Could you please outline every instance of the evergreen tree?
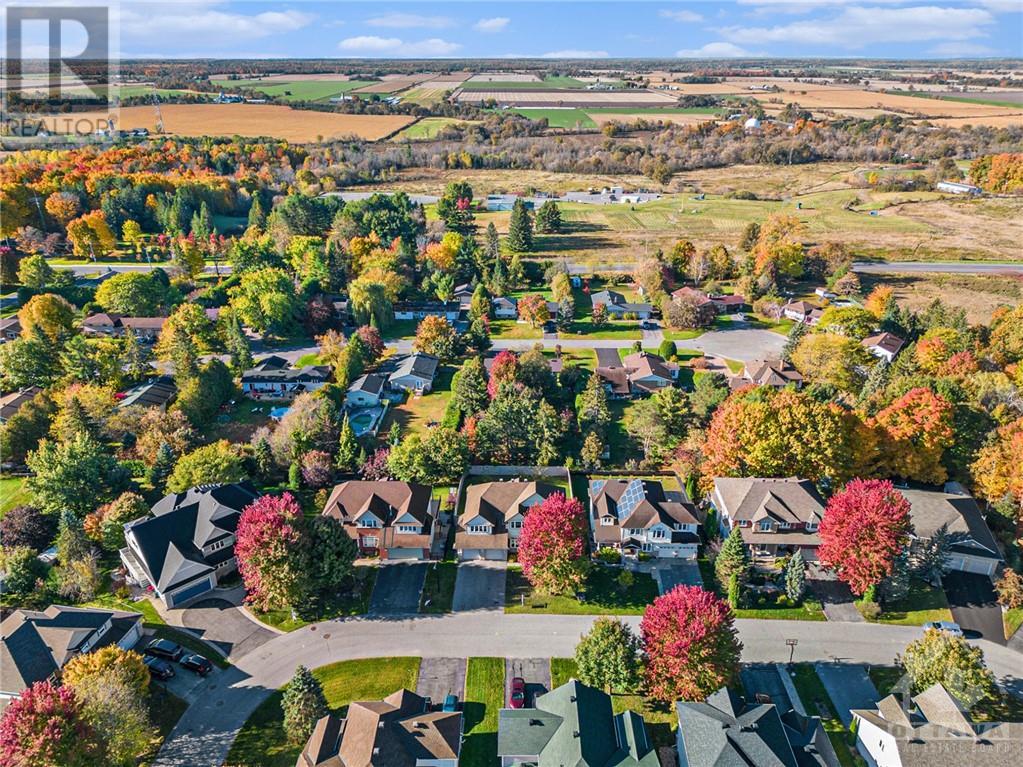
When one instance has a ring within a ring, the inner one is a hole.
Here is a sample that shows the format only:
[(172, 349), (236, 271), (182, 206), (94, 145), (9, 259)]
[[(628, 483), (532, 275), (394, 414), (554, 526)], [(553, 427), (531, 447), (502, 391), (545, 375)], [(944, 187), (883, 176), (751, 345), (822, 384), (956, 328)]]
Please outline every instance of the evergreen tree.
[(86, 535), (81, 521), (69, 510), (64, 510), (60, 516), (56, 541), (57, 557), (62, 567), (67, 567), (72, 563), (82, 559), (90, 554), (92, 546)]
[(69, 440), (79, 435), (83, 435), (95, 440), (98, 436), (98, 429), (94, 421), (89, 415), (77, 396), (71, 396), (58, 416), (53, 427), (54, 433), (63, 440)]
[(193, 214), (191, 221), (191, 233), (197, 243), (204, 244), (208, 242), (210, 236), (213, 232), (213, 225), (212, 218), (207, 203), (203, 201), (198, 211)]
[(533, 242), (532, 219), (523, 199), (517, 199), (513, 206), (509, 227), (507, 242), (509, 249), (515, 253), (529, 252), (533, 250)]
[(257, 193), (254, 197), (248, 215), (248, 226), (253, 227), (261, 231), (265, 227), (266, 221), (266, 214), (261, 200), (261, 196)]
[(167, 443), (163, 441), (158, 449), (153, 464), (148, 470), (147, 475), (147, 479), (154, 489), (162, 491), (166, 484), (167, 480), (173, 471), (176, 463), (176, 458), (172, 447)]
[(484, 352), (492, 346), (489, 330), (489, 326), (484, 318), (478, 318), (472, 322), (465, 338), (466, 347), (480, 353)]
[(338, 450), (336, 457), (336, 464), (338, 468), (344, 471), (354, 471), (357, 467), (357, 462), (359, 446), (354, 432), (347, 414), (344, 417), (340, 433)]
[(715, 572), (720, 584), (728, 584), (732, 573), (737, 573), (741, 579), (745, 577), (749, 567), (748, 555), (742, 537), (740, 528), (736, 526), (731, 531), (722, 546), (715, 561)]
[(289, 742), (296, 745), (303, 744), (307, 741), (317, 721), (328, 713), (327, 703), (321, 684), (304, 665), (300, 665), (286, 687), (282, 697), (281, 706), (284, 713), (284, 729)]
[(554, 200), (546, 200), (541, 206), (537, 212), (536, 217), (536, 233), (557, 233), (561, 231), (562, 221), (560, 209)]
[(516, 287), (522, 285), (525, 281), (525, 271), (519, 253), (514, 253), (508, 266), (507, 281), (510, 287)]
[(875, 395), (881, 394), (886, 389), (891, 378), (891, 367), (887, 360), (883, 359), (879, 359), (870, 370), (865, 381), (858, 398), (860, 404), (866, 403)]
[(236, 313), (231, 312), (225, 326), (225, 346), (231, 357), (230, 365), (232, 372), (239, 377), (244, 371), (254, 367), (254, 358), (240, 321)]
[(730, 607), (734, 610), (738, 608), (740, 599), (741, 582), (740, 577), (738, 572), (732, 572), (729, 576), (727, 594), (727, 600)]
[(301, 467), (298, 460), (293, 460), (289, 467), (288, 478), (288, 484), (291, 489), (297, 491), (301, 489)]
[(469, 317), (473, 320), (490, 316), (491, 310), (491, 297), (485, 286), (482, 283), (476, 286), (472, 296), (469, 311)]
[(580, 425), (585, 428), (590, 427), (602, 429), (609, 423), (611, 419), (606, 390), (600, 377), (595, 374), (591, 374), (584, 390), (580, 395), (577, 409)]
[(809, 326), (803, 323), (796, 323), (790, 330), (782, 351), (782, 358), (791, 364), (793, 353), (800, 342), (809, 332)]
[(601, 464), (604, 447), (603, 441), (599, 433), (595, 430), (591, 430), (586, 435), (580, 453), (580, 459), (584, 468), (592, 471), (600, 468)]
[(274, 460), (271, 445), (266, 437), (261, 437), (254, 447), (254, 458), (256, 474), (261, 479), (265, 481), (273, 474), (274, 466)]
[(124, 369), (130, 379), (139, 380), (150, 374), (152, 370), (150, 363), (152, 353), (150, 348), (140, 343), (137, 334), (133, 328), (127, 328), (122, 338), (122, 355), (124, 362)]
[(806, 583), (806, 565), (800, 550), (797, 550), (788, 561), (785, 570), (785, 587), (787, 597), (794, 603), (799, 603), (802, 599), (805, 591)]
[(470, 417), (485, 410), (489, 404), (490, 400), (487, 389), (487, 382), (483, 363), (480, 357), (469, 357), (463, 364), (458, 376), (453, 395), (454, 401), (460, 412), (466, 417)]
[(501, 259), (499, 236), (496, 227), (492, 221), (487, 226), (484, 243), (484, 256), (488, 264), (494, 267)]

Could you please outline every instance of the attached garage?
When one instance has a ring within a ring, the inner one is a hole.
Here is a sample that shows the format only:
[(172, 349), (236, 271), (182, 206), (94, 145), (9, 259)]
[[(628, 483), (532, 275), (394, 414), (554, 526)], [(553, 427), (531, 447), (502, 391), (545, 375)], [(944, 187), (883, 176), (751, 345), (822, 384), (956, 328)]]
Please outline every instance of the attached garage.
[(503, 561), (507, 561), (507, 551), (503, 549), (464, 549), (459, 552), (459, 558), (464, 561), (478, 560)]
[(212, 575), (201, 581), (175, 592), (164, 595), (164, 601), (169, 608), (175, 607), (193, 598), (212, 590), (214, 587)]
[(406, 560), (411, 559), (423, 559), (423, 549), (417, 548), (392, 548), (387, 550), (384, 558), (389, 560), (402, 559)]

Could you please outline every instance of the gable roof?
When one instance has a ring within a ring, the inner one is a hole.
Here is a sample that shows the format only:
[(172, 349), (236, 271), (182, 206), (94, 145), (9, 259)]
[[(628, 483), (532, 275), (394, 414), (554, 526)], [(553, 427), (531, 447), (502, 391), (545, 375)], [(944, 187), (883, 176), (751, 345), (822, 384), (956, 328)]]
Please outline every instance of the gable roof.
[(393, 380), (407, 376), (412, 376), (430, 381), (434, 380), (439, 363), (439, 358), (423, 353), (414, 353), (403, 358), (389, 376), (389, 380)]
[(284, 358), (276, 355), (272, 355), (261, 360), (252, 368), (243, 372), (241, 376), (242, 383), (270, 382), (278, 383), (328, 381), (330, 374), (330, 367), (323, 365), (309, 365), (298, 368), (292, 367), (290, 362)]
[(480, 515), (502, 532), (507, 522), (522, 511), (521, 505), (524, 501), (537, 494), (544, 498), (561, 491), (553, 486), (541, 482), (514, 481), (502, 482), (497, 481), (472, 485), (467, 488), (463, 512), (459, 518), (459, 524), (463, 524)]
[[(683, 491), (666, 492), (659, 481), (638, 479), (591, 480), (589, 489), (596, 537), (602, 540), (618, 539), (622, 528), (645, 529), (661, 523), (671, 529), (677, 524), (698, 524), (695, 508)], [(672, 530), (672, 543), (696, 542), (698, 538), (695, 534)], [(611, 525), (596, 524), (597, 520), (610, 515), (616, 521)]]
[[(915, 536), (924, 539), (930, 539), (943, 528), (948, 535), (952, 550), (995, 559), (1002, 559), (996, 540), (989, 528), (977, 503), (971, 496), (924, 489), (896, 488), (910, 503), (910, 518)], [(984, 548), (966, 545), (966, 541), (972, 541)]]
[(812, 522), (818, 524), (823, 517), (824, 501), (811, 481), (794, 478), (743, 478), (719, 477), (714, 479), (715, 495), (726, 508), (722, 509), (732, 521), (746, 521), (755, 522), (766, 518), (791, 524)]
[(5, 422), (16, 414), (25, 403), (31, 400), (38, 394), (44, 390), (37, 386), (29, 386), (29, 387), (0, 396), (0, 422)]
[(499, 712), (498, 755), (538, 757), (537, 767), (658, 767), (658, 757), (647, 735), (643, 718), (632, 711), (614, 715), (609, 695), (573, 679), (536, 699), (534, 709), (503, 709)]
[(461, 738), (461, 712), (428, 711), (427, 700), (403, 688), (379, 701), (352, 702), (344, 719), (332, 714), (318, 721), (309, 740), (299, 757), (296, 767), (414, 767), (419, 761), (456, 760), (460, 752)]
[(348, 388), (348, 392), (365, 392), (371, 394), (379, 394), (382, 390), (386, 379), (382, 375), (375, 373), (369, 373), (363, 375), (354, 381)]
[(134, 405), (145, 407), (162, 407), (169, 403), (177, 394), (177, 387), (172, 376), (161, 376), (155, 379), (142, 383), (124, 392), (124, 397), (119, 401), (118, 407), (128, 407)]
[(431, 498), (431, 488), (425, 485), (390, 480), (380, 481), (350, 480), (335, 486), (326, 503), (322, 513), (335, 518), (344, 524), (352, 525), (357, 518), (368, 511), (378, 517), (384, 526), (388, 526), (396, 519), (406, 514), (411, 515), (425, 527), (429, 526), (432, 520), (430, 504)]
[(649, 312), (653, 310), (653, 305), (644, 303), (631, 303), (626, 301), (624, 295), (618, 292), (609, 290), (604, 290), (591, 294), (591, 302), (594, 307), (601, 304), (616, 307), (625, 311), (642, 312)]
[(751, 381), (759, 385), (783, 387), (791, 383), (803, 383), (803, 376), (793, 366), (784, 360), (778, 359), (776, 360), (755, 360), (748, 363), (744, 369), (744, 376)]
[(141, 555), (140, 562), (149, 580), (159, 591), (164, 592), (213, 570), (214, 565), (230, 555), (231, 549), (227, 548), (206, 557), (201, 550), (203, 546), (234, 533), (242, 510), (260, 496), (248, 481), (243, 483), (199, 486), (184, 492), (166, 495), (152, 507), (151, 515), (125, 524), (125, 531), (135, 542)]
[(809, 315), (815, 310), (820, 310), (815, 304), (802, 300), (797, 301), (791, 301), (783, 306), (783, 311), (791, 311), (805, 315)]
[(91, 649), (118, 641), (142, 616), (138, 613), (56, 605), (51, 605), (42, 611), (26, 610), (14, 610), (0, 625), (0, 666), (3, 670), (0, 686), (5, 692), (18, 693), (38, 681), (43, 681), (61, 669), (70, 658), (80, 653), (84, 644), (94, 637), (95, 633), (109, 621), (114, 625)]
[(903, 346), (905, 342), (900, 338), (888, 332), (883, 332), (878, 334), (867, 337), (861, 342), (864, 347), (870, 348), (875, 347), (883, 350), (891, 354), (896, 354)]

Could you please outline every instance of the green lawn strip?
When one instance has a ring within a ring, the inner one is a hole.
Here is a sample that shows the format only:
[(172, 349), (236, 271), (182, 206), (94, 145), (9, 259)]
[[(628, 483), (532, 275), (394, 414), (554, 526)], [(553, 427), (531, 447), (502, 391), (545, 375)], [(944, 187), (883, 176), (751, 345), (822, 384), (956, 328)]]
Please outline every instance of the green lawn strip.
[(583, 336), (587, 340), (638, 340), (642, 339), (642, 333), (636, 321), (611, 321), (607, 324), (599, 327), (594, 325), (588, 318), (573, 321), (568, 330), (558, 333), (559, 339), (576, 339)]
[(301, 367), (320, 364), (320, 357), (318, 353), (314, 352), (310, 352), (298, 358), (295, 362), (295, 367)]
[(458, 563), (454, 561), (433, 562), (429, 567), (425, 580), (421, 600), (420, 613), (437, 614), (451, 612)]
[(8, 477), (0, 479), (0, 518), (15, 506), (28, 504), (31, 498), (31, 494), (25, 485), (25, 477)]
[(408, 320), (394, 320), (388, 325), (386, 329), (381, 330), (381, 337), (385, 340), (411, 339), (415, 337), (416, 331), (418, 327), (419, 321), (414, 319)]
[(515, 320), (509, 319), (503, 320), (492, 320), (490, 323), (490, 333), (492, 338), (497, 339), (509, 339), (514, 340), (535, 339), (540, 340), (543, 334), (541, 328), (536, 328), (532, 327), (527, 323), (520, 323)]
[(506, 599), (505, 612), (526, 614), (609, 615), (640, 615), (644, 610), (658, 595), (656, 583), (650, 575), (642, 573), (634, 573), (634, 584), (627, 588), (620, 587), (617, 580), (620, 569), (600, 566), (594, 566), (590, 571), (583, 589), (586, 601), (581, 601), (573, 595), (540, 596), (535, 594), (518, 565), (509, 565), (507, 572)]
[(259, 620), (282, 631), (289, 632), (313, 623), (338, 617), (361, 615), (368, 612), (370, 599), (378, 571), (376, 566), (356, 566), (353, 586), (347, 593), (335, 595), (321, 604), (316, 614), (306, 619), (292, 615), (290, 610), (278, 610), (266, 612), (252, 611)]
[(624, 105), (620, 107), (601, 107), (583, 108), (588, 114), (618, 114), (644, 116), (648, 116), (683, 114), (716, 114), (720, 109), (713, 107), (629, 107)]
[(884, 610), (873, 622), (900, 625), (920, 625), (933, 621), (953, 621), (944, 590), (939, 587), (934, 587), (921, 580), (912, 580), (910, 590), (905, 599), (884, 605)]
[[(379, 700), (403, 687), (415, 691), (421, 659), (409, 657), (393, 657), (343, 661), (314, 669), (313, 674), (321, 682), (329, 708), (343, 716), (351, 702)], [(274, 691), (251, 715), (237, 735), (225, 763), (239, 767), (294, 767), (301, 747), (288, 745), (283, 726), (283, 713), (281, 709), (282, 691)]]
[(625, 428), (625, 417), (635, 401), (627, 400), (611, 400), (608, 405), (611, 416), (611, 421), (607, 427), (607, 436), (611, 465), (622, 466), (630, 458), (641, 459), (642, 455), (641, 449), (629, 435)]
[[(821, 602), (807, 595), (799, 606), (777, 606), (765, 596), (765, 602), (763, 606), (733, 609), (733, 613), (736, 618), (751, 619), (827, 621)], [(707, 558), (701, 556), (698, 560), (698, 565), (705, 588), (709, 588), (723, 599), (726, 595), (717, 580), (713, 565)]]
[(1005, 634), (1006, 638), (1011, 638), (1023, 623), (1023, 608), (1015, 608), (1007, 610), (1003, 613), (1003, 617), (1005, 629)]
[(473, 657), (468, 659), (467, 664), (463, 710), (465, 735), (460, 760), (461, 767), (494, 767), (497, 763), (497, 747), (498, 713), (504, 702), (505, 659), (492, 657)]
[(813, 666), (809, 664), (795, 664), (791, 677), (799, 696), (809, 715), (820, 715), (825, 729), (839, 760), (843, 767), (856, 767), (857, 759), (854, 755), (855, 736), (843, 725), (827, 692), (820, 680)]
[(670, 329), (663, 329), (662, 333), (665, 339), (675, 341), (690, 340), (698, 337), (707, 332), (705, 329), (684, 329), (680, 330)]

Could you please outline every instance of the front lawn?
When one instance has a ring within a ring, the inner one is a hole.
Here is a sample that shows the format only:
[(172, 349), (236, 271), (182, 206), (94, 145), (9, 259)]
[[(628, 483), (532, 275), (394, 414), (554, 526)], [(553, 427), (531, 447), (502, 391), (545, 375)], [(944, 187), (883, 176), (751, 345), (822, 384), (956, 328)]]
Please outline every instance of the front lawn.
[(368, 612), (370, 600), (378, 570), (376, 566), (355, 566), (353, 586), (345, 593), (340, 593), (322, 603), (316, 613), (306, 619), (292, 616), (291, 611), (285, 609), (266, 612), (252, 610), (253, 615), (259, 620), (282, 631), (289, 632), (313, 623), (339, 617), (361, 615)]
[(913, 580), (910, 585), (910, 591), (904, 599), (883, 605), (883, 612), (873, 622), (901, 625), (919, 625), (934, 621), (953, 621), (944, 590), (940, 587), (935, 587), (921, 580)]
[(541, 596), (534, 594), (532, 588), (523, 575), (521, 567), (509, 565), (507, 572), (506, 599), (505, 613), (597, 615), (601, 614), (620, 615), (639, 615), (659, 595), (656, 583), (650, 575), (643, 573), (633, 573), (634, 583), (625, 589), (616, 581), (621, 569), (594, 565), (587, 576), (581, 600), (572, 595)]
[(460, 761), (461, 767), (493, 767), (497, 762), (497, 746), (498, 714), (504, 703), (505, 659), (493, 657), (472, 657), (467, 662), (463, 716), (464, 737)]
[(414, 339), (419, 322), (419, 320), (412, 319), (410, 320), (393, 320), (386, 329), (381, 330), (381, 336), (383, 340)]
[(535, 328), (526, 323), (521, 323), (512, 319), (504, 319), (502, 320), (491, 320), (490, 325), (491, 339), (525, 340), (534, 339), (538, 340), (542, 338), (543, 333), (541, 328)]
[(1011, 638), (1023, 623), (1023, 608), (1015, 608), (1007, 610), (1003, 613), (1003, 617), (1006, 639)]
[(709, 329), (669, 329), (665, 328), (662, 332), (665, 339), (673, 341), (690, 340), (698, 337), (709, 331)]
[(791, 678), (808, 714), (820, 716), (825, 730), (837, 755), (842, 767), (855, 767), (859, 762), (855, 750), (855, 736), (843, 725), (827, 692), (812, 664), (795, 664)]
[[(409, 657), (395, 657), (344, 661), (313, 669), (313, 675), (321, 682), (328, 705), (332, 711), (343, 716), (351, 702), (379, 700), (403, 687), (415, 691), (421, 659)], [(248, 767), (293, 767), (302, 748), (288, 744), (283, 727), (283, 713), (281, 709), (282, 690), (270, 695), (253, 713), (239, 732), (230, 750), (226, 764)]]
[(432, 562), (427, 572), (421, 598), (420, 612), (430, 614), (446, 613), (451, 611), (457, 571), (458, 563), (454, 561)]
[[(745, 607), (733, 609), (735, 618), (752, 619), (826, 621), (821, 603), (812, 597), (808, 589), (802, 603), (796, 607), (787, 604), (777, 605), (777, 599), (783, 594), (775, 595), (759, 594), (752, 597), (752, 602)], [(706, 557), (697, 560), (704, 586), (710, 588), (721, 598), (726, 598), (726, 590), (722, 588), (718, 582), (713, 565)]]

